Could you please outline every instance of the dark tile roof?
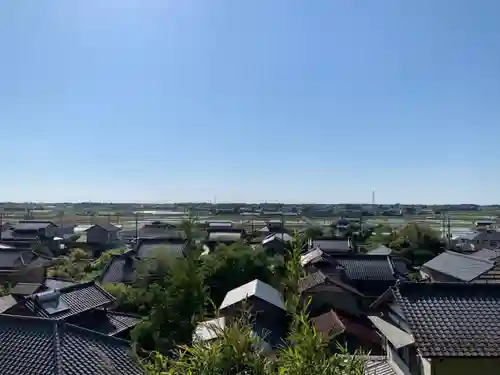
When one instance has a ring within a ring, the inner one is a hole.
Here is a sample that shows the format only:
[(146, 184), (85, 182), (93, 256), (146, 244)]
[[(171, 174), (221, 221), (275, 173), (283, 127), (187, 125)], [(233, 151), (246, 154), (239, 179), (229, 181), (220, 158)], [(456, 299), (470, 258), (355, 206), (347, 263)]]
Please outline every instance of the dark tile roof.
[(317, 247), (326, 252), (347, 252), (352, 250), (348, 240), (326, 239), (317, 239), (312, 241), (312, 248)]
[(470, 255), (450, 251), (446, 251), (427, 262), (421, 267), (434, 271), (436, 271), (442, 274), (450, 276), (458, 280), (468, 282), (473, 280), (488, 271), (494, 267), (494, 262), (487, 259), (483, 259)]
[(370, 280), (377, 281), (394, 281), (397, 279), (397, 275), (404, 275), (408, 273), (406, 262), (402, 259), (393, 258), (385, 256), (373, 255), (350, 255), (332, 256), (333, 260), (343, 269), (347, 277), (352, 280), (361, 280), (366, 281)]
[(345, 283), (340, 279), (335, 277), (331, 277), (317, 269), (313, 269), (313, 272), (309, 273), (306, 277), (301, 278), (298, 283), (298, 289), (299, 293), (302, 293), (312, 289), (327, 282), (339, 287), (344, 290), (358, 296), (363, 297), (362, 293), (354, 287)]
[(176, 256), (183, 256), (186, 247), (186, 243), (184, 240), (160, 239), (156, 239), (150, 240), (140, 240), (137, 245), (135, 249), (136, 253), (139, 258), (154, 258), (161, 255), (166, 254)]
[[(90, 282), (77, 284), (60, 289), (56, 291), (49, 291), (36, 294), (28, 297), (22, 302), (27, 308), (38, 316), (41, 317), (59, 320), (60, 319), (66, 319), (90, 310), (108, 305), (114, 302), (115, 298), (103, 289), (93, 281)], [(55, 306), (58, 306), (55, 313), (51, 313), (49, 309)], [(44, 298), (50, 299), (50, 301), (44, 302)]]
[(325, 275), (320, 271), (316, 271), (316, 272), (310, 274), (305, 277), (300, 279), (298, 283), (298, 292), (301, 293), (324, 283), (327, 279)]
[(38, 236), (38, 234), (33, 232), (27, 232), (29, 233), (22, 232), (18, 232), (9, 229), (2, 232), (2, 241), (25, 241), (32, 242), (37, 240)]
[(402, 283), (393, 289), (394, 296), (397, 302), (401, 307), (419, 350), (423, 357), (500, 357), (500, 285), (490, 284), (458, 283)]
[(0, 268), (8, 269), (12, 269), (21, 267), (29, 264), (37, 257), (33, 252), (28, 250), (24, 251), (16, 250), (0, 250)]
[(17, 283), (11, 290), (10, 288), (10, 293), (13, 295), (26, 296), (33, 294), (43, 288), (43, 285), (39, 283), (24, 283), (20, 282), (22, 283)]
[(120, 228), (119, 228), (114, 225), (110, 223), (98, 223), (100, 224), (95, 224), (90, 227), (85, 231), (87, 231), (92, 228), (96, 226), (100, 227), (110, 232), (116, 232), (120, 230)]
[(2, 375), (86, 375), (90, 374), (103, 375), (113, 374), (128, 375), (140, 375), (145, 374), (138, 362), (131, 356), (131, 348), (129, 342), (61, 322), (38, 318), (0, 315), (0, 341), (2, 345), (0, 352), (0, 363)]
[(37, 231), (45, 229), (49, 227), (50, 226), (55, 226), (55, 224), (49, 221), (37, 222), (39, 221), (22, 221), (13, 225), (14, 231)]
[(110, 262), (103, 270), (99, 278), (101, 284), (112, 283), (129, 283), (133, 281), (135, 277), (135, 269), (136, 261), (134, 257), (136, 255), (135, 251), (129, 251), (122, 254), (116, 255), (113, 256)]
[(331, 335), (330, 337), (334, 337), (344, 332), (346, 328), (335, 312), (332, 310), (328, 311), (328, 312), (316, 317), (312, 318), (311, 320), (316, 331), (324, 334)]
[(101, 309), (95, 309), (82, 316), (82, 319), (75, 320), (74, 324), (79, 326), (85, 328), (108, 335), (113, 336), (133, 327), (141, 321), (141, 317), (135, 315), (114, 311), (108, 311)]

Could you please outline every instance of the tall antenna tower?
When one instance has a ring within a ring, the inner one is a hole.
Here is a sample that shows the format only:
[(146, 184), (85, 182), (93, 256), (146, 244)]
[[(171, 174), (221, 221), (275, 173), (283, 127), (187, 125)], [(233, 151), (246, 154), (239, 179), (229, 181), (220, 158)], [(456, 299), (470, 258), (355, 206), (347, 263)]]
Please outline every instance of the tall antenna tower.
[(372, 205), (375, 206), (375, 189), (372, 189)]

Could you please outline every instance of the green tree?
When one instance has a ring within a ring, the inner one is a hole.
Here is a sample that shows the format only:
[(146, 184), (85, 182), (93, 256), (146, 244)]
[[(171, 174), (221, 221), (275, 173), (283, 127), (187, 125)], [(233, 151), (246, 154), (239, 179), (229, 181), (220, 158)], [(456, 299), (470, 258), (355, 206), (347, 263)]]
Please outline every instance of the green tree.
[(192, 258), (178, 258), (171, 261), (168, 274), (160, 286), (156, 283), (150, 286), (149, 292), (151, 297), (151, 312), (147, 320), (136, 327), (132, 333), (133, 338), (140, 348), (147, 350), (157, 349), (165, 353), (180, 345), (190, 342), (197, 323), (203, 317), (208, 296), (207, 289), (204, 283), (204, 276), (200, 269), (198, 261)]
[(210, 292), (210, 298), (216, 306), (219, 306), (228, 291), (256, 279), (272, 284), (276, 282), (276, 275), (273, 271), (273, 265), (277, 265), (278, 261), (267, 256), (263, 249), (253, 249), (249, 246), (244, 244), (239, 243), (234, 245), (220, 247), (212, 253), (202, 258), (205, 277), (205, 284)]

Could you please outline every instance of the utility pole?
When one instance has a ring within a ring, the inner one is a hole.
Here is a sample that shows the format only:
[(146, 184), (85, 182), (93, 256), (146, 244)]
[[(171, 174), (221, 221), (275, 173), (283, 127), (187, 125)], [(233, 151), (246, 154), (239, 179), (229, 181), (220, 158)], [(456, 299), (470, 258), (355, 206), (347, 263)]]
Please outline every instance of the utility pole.
[(451, 221), (449, 216), (448, 214), (447, 229), (448, 244), (448, 248), (451, 248), (451, 238), (452, 240), (451, 231)]
[(138, 236), (138, 217), (139, 213), (137, 211), (134, 213), (135, 217), (135, 237), (137, 240)]
[(2, 239), (3, 225), (4, 210), (2, 209), (0, 212), (0, 240)]

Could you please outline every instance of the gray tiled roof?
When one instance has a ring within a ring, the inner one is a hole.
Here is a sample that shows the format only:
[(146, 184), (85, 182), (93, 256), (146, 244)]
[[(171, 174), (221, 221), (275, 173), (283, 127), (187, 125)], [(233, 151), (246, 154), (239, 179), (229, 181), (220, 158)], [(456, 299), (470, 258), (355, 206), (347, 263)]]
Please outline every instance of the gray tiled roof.
[(118, 334), (123, 331), (133, 327), (141, 321), (141, 317), (134, 315), (110, 310), (106, 311), (102, 309), (95, 309), (86, 314), (83, 319), (80, 319), (73, 323), (81, 327), (85, 328), (108, 335), (113, 336)]
[(9, 269), (20, 267), (28, 264), (33, 261), (36, 256), (32, 251), (26, 250), (0, 250), (0, 268), (11, 268)]
[(396, 301), (401, 307), (422, 357), (500, 357), (500, 291), (500, 285), (490, 284), (460, 283), (404, 283), (393, 289)]
[(85, 283), (77, 284), (59, 290), (60, 294), (60, 299), (70, 308), (64, 311), (58, 312), (52, 315), (37, 302), (37, 295), (33, 295), (28, 297), (20, 303), (24, 303), (27, 308), (32, 311), (40, 317), (48, 318), (57, 320), (61, 319), (65, 319), (93, 309), (111, 304), (115, 301), (114, 297), (103, 289), (93, 281)]
[(47, 319), (0, 315), (0, 341), (2, 345), (0, 352), (1, 375), (86, 375), (90, 374), (103, 375), (117, 374), (124, 375), (141, 375), (145, 373), (137, 362), (130, 354), (131, 348), (129, 342), (60, 322), (52, 321)]
[(494, 262), (490, 261), (490, 260), (478, 258), (473, 255), (468, 255), (450, 251), (446, 251), (427, 262), (421, 267), (446, 275), (451, 276), (458, 280), (468, 282), (473, 280), (494, 267)]
[(101, 284), (112, 283), (129, 283), (133, 281), (135, 277), (135, 251), (127, 251), (125, 253), (113, 256), (110, 262), (103, 270), (101, 274), (99, 279)]
[(401, 259), (397, 259), (386, 256), (374, 255), (346, 255), (332, 256), (333, 261), (337, 263), (344, 270), (347, 277), (352, 280), (366, 280), (389, 281), (395, 281), (397, 274), (404, 275), (408, 272), (405, 261)]

